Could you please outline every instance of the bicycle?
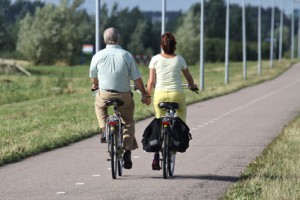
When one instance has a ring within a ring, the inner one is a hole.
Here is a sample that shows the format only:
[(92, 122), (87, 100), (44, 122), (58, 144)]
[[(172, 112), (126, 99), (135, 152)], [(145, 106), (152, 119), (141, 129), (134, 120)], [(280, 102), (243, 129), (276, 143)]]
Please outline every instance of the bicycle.
[(112, 99), (105, 102), (107, 106), (113, 106), (114, 112), (114, 114), (108, 117), (106, 121), (106, 125), (105, 132), (107, 140), (108, 146), (108, 150), (110, 157), (111, 165), (112, 178), (116, 180), (116, 177), (117, 171), (119, 176), (122, 176), (123, 168), (123, 155), (124, 151), (122, 147), (123, 145), (123, 129), (124, 125), (121, 120), (120, 114), (118, 110), (119, 106), (123, 105), (124, 101), (117, 99)]
[[(108, 145), (108, 150), (110, 157), (111, 158), (107, 159), (107, 160), (111, 162), (111, 166), (112, 178), (116, 180), (117, 174), (118, 171), (118, 176), (122, 176), (123, 170), (123, 155), (124, 151), (122, 147), (123, 147), (123, 129), (124, 125), (122, 122), (120, 114), (118, 110), (118, 107), (123, 105), (123, 101), (119, 99), (112, 99), (110, 100), (105, 101), (105, 103), (109, 108), (109, 106), (113, 106), (113, 110), (114, 110), (113, 114), (107, 117), (105, 129), (106, 140)], [(95, 95), (99, 89), (96, 88), (91, 90)]]
[[(161, 152), (162, 156), (161, 164), (163, 171), (163, 175), (164, 179), (168, 179), (168, 175), (173, 177), (175, 168), (176, 152), (172, 150), (172, 146), (175, 141), (173, 141), (173, 129), (175, 121), (175, 114), (177, 109), (179, 109), (179, 104), (175, 102), (159, 102), (159, 107), (166, 110), (166, 115), (163, 117), (161, 122), (162, 124), (161, 134), (162, 148)], [(198, 89), (196, 88), (192, 90), (192, 91), (198, 94)], [(189, 85), (187, 84), (182, 84), (182, 87), (187, 86)]]

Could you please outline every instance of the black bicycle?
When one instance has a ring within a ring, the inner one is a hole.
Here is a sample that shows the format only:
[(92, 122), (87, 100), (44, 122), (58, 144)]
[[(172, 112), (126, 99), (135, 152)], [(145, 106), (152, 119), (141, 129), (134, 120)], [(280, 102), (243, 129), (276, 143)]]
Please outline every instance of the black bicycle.
[[(122, 147), (123, 147), (123, 129), (124, 125), (122, 122), (120, 114), (118, 110), (118, 107), (123, 105), (123, 101), (119, 99), (113, 99), (105, 101), (105, 103), (109, 108), (109, 106), (113, 106), (114, 113), (111, 115), (107, 117), (105, 131), (106, 139), (108, 146), (108, 151), (110, 156), (111, 157), (107, 160), (111, 162), (111, 166), (112, 178), (116, 179), (117, 175), (117, 171), (119, 176), (122, 176), (123, 170), (123, 155), (124, 151)], [(96, 89), (91, 89), (91, 90), (95, 96), (99, 92), (99, 88), (94, 88)]]
[(123, 147), (123, 130), (124, 124), (122, 124), (121, 118), (118, 109), (119, 106), (123, 105), (124, 101), (117, 99), (112, 99), (105, 102), (107, 106), (113, 106), (114, 110), (114, 114), (110, 116), (107, 118), (105, 132), (107, 140), (108, 146), (108, 150), (110, 157), (111, 165), (112, 178), (116, 180), (117, 171), (119, 176), (122, 176), (123, 168), (123, 155), (124, 151), (122, 147)]
[[(179, 104), (175, 102), (161, 102), (160, 104), (159, 102), (159, 107), (165, 110), (166, 110), (166, 114), (162, 119), (162, 127), (161, 134), (162, 148), (161, 152), (162, 154), (162, 158), (161, 162), (163, 170), (163, 175), (164, 179), (168, 179), (168, 176), (173, 176), (175, 168), (176, 152), (171, 150), (173, 145), (177, 146), (176, 145), (175, 142), (176, 142), (173, 138), (173, 131), (175, 120), (175, 114), (177, 109), (179, 109)], [(192, 91), (198, 94), (198, 88), (196, 88), (192, 90)], [(188, 84), (182, 84), (182, 87), (188, 86)]]
[(162, 128), (161, 133), (162, 149), (161, 154), (162, 152), (162, 160), (163, 176), (166, 180), (168, 176), (173, 176), (174, 174), (176, 156), (176, 152), (172, 152), (171, 149), (172, 141), (173, 141), (172, 137), (173, 127), (174, 126), (176, 109), (180, 108), (179, 107), (179, 104), (174, 102), (161, 102), (160, 104), (159, 102), (159, 107), (166, 110), (166, 114), (162, 119)]

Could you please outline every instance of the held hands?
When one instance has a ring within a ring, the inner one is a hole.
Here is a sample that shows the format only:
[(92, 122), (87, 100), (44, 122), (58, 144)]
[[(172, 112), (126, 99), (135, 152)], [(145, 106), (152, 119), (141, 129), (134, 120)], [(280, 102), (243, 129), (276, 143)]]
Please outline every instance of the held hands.
[(99, 89), (98, 86), (99, 85), (92, 84), (91, 91), (95, 91)]

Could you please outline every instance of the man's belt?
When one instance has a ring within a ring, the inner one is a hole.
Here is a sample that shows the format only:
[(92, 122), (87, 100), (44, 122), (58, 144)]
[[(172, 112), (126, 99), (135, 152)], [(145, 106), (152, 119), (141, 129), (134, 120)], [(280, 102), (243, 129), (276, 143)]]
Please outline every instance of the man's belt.
[(106, 92), (115, 93), (120, 93), (118, 91), (114, 90), (105, 90)]

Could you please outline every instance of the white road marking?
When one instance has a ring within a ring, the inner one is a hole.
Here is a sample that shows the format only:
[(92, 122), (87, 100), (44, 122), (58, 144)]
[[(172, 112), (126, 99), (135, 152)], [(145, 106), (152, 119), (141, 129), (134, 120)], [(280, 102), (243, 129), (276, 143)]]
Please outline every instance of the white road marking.
[(139, 156), (133, 156), (133, 158), (138, 159), (141, 157)]
[[(221, 114), (212, 120), (209, 120), (209, 121), (202, 124), (200, 124), (196, 127), (202, 128), (217, 121), (222, 118), (227, 116), (231, 114), (247, 107), (258, 102), (259, 101), (263, 100), (282, 91), (286, 89), (287, 88), (291, 87), (300, 82), (300, 80), (298, 80), (277, 90), (269, 93), (245, 104), (235, 108), (233, 110), (225, 112), (226, 113)], [(192, 128), (192, 130), (197, 130), (197, 128)]]
[(86, 183), (77, 183), (74, 185), (84, 185)]
[(55, 194), (59, 195), (64, 194), (67, 192), (60, 191)]
[(91, 175), (94, 177), (98, 177), (102, 176), (97, 174), (95, 175)]

